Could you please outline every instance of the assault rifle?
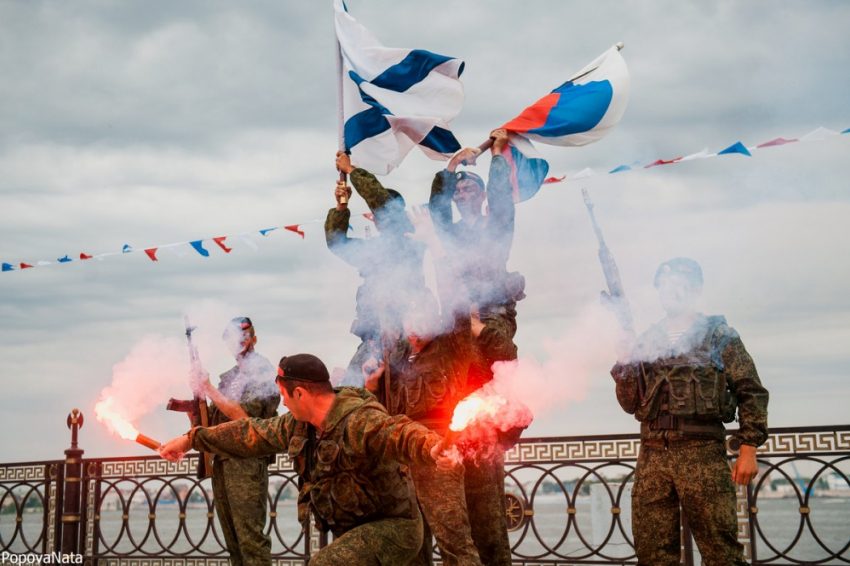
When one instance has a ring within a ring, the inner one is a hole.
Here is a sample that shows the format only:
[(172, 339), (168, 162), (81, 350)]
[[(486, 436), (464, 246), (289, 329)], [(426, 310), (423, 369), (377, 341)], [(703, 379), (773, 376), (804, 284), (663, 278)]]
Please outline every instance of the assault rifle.
[[(172, 398), (168, 401), (167, 410), (187, 413), (193, 428), (199, 426), (205, 427), (209, 426), (207, 401), (205, 397), (195, 392), (193, 387), (193, 398), (189, 400), (177, 400)], [(196, 377), (201, 373), (202, 368), (197, 349), (192, 340), (192, 333), (196, 327), (190, 325), (188, 316), (184, 317), (190, 360), (190, 384), (194, 384)], [(199, 457), (196, 478), (201, 479), (212, 476), (212, 454), (200, 452)]]
[(587, 191), (583, 187), (582, 192), (585, 204), (588, 210), (594, 231), (599, 243), (598, 255), (609, 291), (601, 291), (601, 301), (603, 305), (614, 311), (624, 332), (633, 337), (635, 336), (634, 324), (628, 301), (625, 295), (621, 278), (614, 258), (606, 244), (602, 233), (596, 221), (593, 209), (593, 204)]

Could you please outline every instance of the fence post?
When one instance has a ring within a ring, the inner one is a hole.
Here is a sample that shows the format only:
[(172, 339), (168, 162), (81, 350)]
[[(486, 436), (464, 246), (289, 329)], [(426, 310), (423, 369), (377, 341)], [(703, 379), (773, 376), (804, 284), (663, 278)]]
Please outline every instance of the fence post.
[(77, 409), (73, 409), (67, 419), (67, 425), (71, 432), (71, 447), (65, 451), (64, 475), (63, 480), (64, 484), (61, 521), (61, 554), (79, 554), (79, 546), (81, 522), (81, 508), (82, 456), (84, 451), (78, 447), (78, 431), (82, 427), (84, 420), (82, 413)]

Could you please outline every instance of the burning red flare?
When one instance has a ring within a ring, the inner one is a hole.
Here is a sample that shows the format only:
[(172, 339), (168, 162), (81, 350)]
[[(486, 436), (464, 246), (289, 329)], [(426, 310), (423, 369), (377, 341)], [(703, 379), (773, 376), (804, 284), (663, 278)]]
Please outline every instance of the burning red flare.
[(128, 421), (114, 405), (113, 398), (104, 398), (95, 407), (95, 414), (97, 419), (105, 425), (110, 431), (124, 439), (134, 441), (153, 450), (158, 451), (161, 445), (156, 441), (144, 435), (140, 434), (133, 424)]

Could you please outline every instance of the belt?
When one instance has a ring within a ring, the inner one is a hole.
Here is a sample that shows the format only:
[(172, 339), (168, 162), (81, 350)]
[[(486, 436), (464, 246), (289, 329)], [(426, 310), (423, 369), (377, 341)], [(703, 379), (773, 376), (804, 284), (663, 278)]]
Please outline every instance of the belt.
[(676, 416), (665, 414), (659, 416), (654, 419), (647, 422), (649, 430), (673, 430), (678, 431), (684, 434), (693, 434), (697, 435), (708, 434), (725, 434), (725, 427), (721, 424), (717, 423), (713, 424), (707, 424)]

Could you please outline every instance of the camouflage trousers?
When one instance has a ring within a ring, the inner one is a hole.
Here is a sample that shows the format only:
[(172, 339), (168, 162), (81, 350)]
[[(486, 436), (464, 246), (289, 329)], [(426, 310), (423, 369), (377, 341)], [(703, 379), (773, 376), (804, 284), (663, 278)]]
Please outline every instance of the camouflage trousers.
[(268, 490), (268, 477), (267, 462), (265, 458), (223, 459), (216, 457), (213, 464), (212, 483), (216, 512), (230, 557), (230, 561), (233, 566), (271, 565), (271, 539), (264, 531), (267, 514)]
[(417, 566), (430, 566), (433, 562), (432, 534), (436, 539), (444, 566), (511, 566), (511, 552), (507, 531), (504, 484), (504, 453), (497, 449), (493, 459), (476, 462), (468, 461), (448, 472), (442, 472), (431, 466), (411, 466), (411, 472), (422, 512), (425, 518), (425, 535), (422, 549), (413, 564)]
[(407, 566), (416, 555), (422, 545), (423, 526), (421, 517), (417, 514), (416, 519), (384, 519), (363, 524), (348, 531), (313, 556), (309, 562), (309, 566)]
[(689, 523), (705, 566), (737, 566), (748, 565), (743, 556), (743, 547), (737, 539), (736, 494), (723, 443), (715, 440), (680, 440), (669, 442), (669, 448), (642, 443), (636, 469), (632, 498), (632, 527), (639, 566), (678, 566), (680, 562), (680, 504)]

